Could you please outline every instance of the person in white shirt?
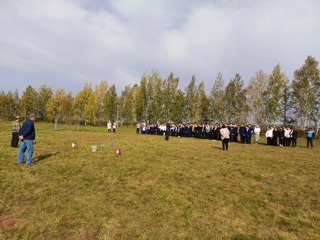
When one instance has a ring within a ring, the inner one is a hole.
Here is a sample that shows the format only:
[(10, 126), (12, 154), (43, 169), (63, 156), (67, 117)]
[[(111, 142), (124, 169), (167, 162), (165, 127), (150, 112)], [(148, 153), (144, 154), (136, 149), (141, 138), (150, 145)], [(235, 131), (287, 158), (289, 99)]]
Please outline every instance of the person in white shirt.
[(268, 130), (267, 130), (265, 135), (267, 139), (267, 145), (272, 145), (273, 132), (273, 128), (271, 127), (269, 127)]
[(107, 131), (110, 132), (111, 132), (112, 124), (110, 120), (107, 124)]
[(230, 133), (227, 127), (223, 124), (221, 130), (220, 128), (220, 132), (222, 143), (222, 149), (224, 150), (228, 150), (228, 145)]
[(290, 146), (291, 144), (291, 129), (288, 127), (284, 127), (284, 146)]
[(114, 122), (112, 127), (113, 129), (113, 133), (115, 133), (116, 132), (117, 124), (118, 123)]
[(260, 134), (261, 130), (259, 126), (260, 125), (256, 125), (254, 129), (255, 143), (258, 144), (260, 139)]

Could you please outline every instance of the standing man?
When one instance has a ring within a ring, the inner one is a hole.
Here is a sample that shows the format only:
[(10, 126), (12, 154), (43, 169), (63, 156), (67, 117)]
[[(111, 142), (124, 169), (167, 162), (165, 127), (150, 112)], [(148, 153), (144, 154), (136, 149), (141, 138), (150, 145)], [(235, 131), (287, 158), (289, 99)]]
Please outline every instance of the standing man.
[(251, 139), (253, 132), (253, 128), (252, 130), (251, 125), (247, 125), (245, 129), (246, 129), (245, 136), (245, 143), (247, 144), (251, 144)]
[(165, 140), (168, 141), (169, 140), (170, 130), (171, 127), (170, 120), (166, 123), (165, 138)]
[(227, 126), (228, 130), (229, 130), (230, 134), (229, 142), (233, 142), (234, 140), (233, 141), (234, 137), (234, 132), (233, 134), (234, 129), (232, 124), (229, 124), (229, 126)]
[(243, 125), (241, 125), (239, 130), (240, 136), (240, 140), (242, 144), (244, 144), (246, 139), (246, 127)]
[(275, 127), (274, 125), (273, 130), (273, 136), (271, 142), (272, 140), (272, 145), (274, 146), (278, 146), (278, 141), (279, 133), (276, 125)]
[(308, 148), (310, 147), (312, 150), (313, 146), (313, 139), (315, 135), (315, 131), (311, 128), (309, 128), (307, 134), (307, 148)]
[(18, 147), (19, 137), (19, 131), (21, 126), (20, 123), (20, 117), (18, 116), (16, 116), (16, 120), (14, 122), (13, 120), (12, 133), (11, 147)]
[(19, 131), (19, 138), (21, 141), (20, 147), (18, 155), (18, 164), (22, 164), (24, 161), (24, 154), (27, 149), (27, 156), (26, 165), (31, 167), (32, 163), (33, 147), (33, 142), (35, 139), (35, 131), (34, 122), (36, 118), (34, 114), (30, 114), (30, 118), (26, 120)]
[(260, 125), (256, 125), (254, 129), (255, 143), (258, 144), (260, 139), (260, 134), (261, 130), (259, 126)]
[(220, 132), (222, 143), (222, 149), (224, 150), (228, 150), (228, 145), (230, 134), (230, 132), (228, 128), (223, 124), (221, 130), (220, 128)]
[(298, 131), (296, 127), (290, 129), (292, 129), (291, 137), (291, 141), (292, 147), (296, 147), (297, 143), (298, 133)]
[(271, 127), (269, 127), (265, 134), (265, 135), (267, 139), (267, 145), (270, 145), (271, 147), (272, 143), (273, 133), (273, 128)]

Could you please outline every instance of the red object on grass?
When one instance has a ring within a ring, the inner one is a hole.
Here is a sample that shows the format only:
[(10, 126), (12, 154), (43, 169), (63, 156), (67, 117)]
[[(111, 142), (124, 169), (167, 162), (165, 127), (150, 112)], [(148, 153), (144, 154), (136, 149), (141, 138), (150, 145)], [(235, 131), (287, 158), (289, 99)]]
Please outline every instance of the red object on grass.
[(116, 155), (119, 156), (121, 155), (121, 151), (120, 148), (117, 148), (116, 151)]

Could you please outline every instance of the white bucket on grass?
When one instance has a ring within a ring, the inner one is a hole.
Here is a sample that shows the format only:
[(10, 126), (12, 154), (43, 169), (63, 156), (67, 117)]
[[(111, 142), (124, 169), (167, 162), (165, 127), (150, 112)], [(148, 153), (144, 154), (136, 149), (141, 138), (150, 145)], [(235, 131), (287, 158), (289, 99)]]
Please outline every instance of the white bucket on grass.
[(91, 150), (92, 152), (96, 152), (97, 151), (97, 147), (99, 146), (95, 145), (91, 145)]

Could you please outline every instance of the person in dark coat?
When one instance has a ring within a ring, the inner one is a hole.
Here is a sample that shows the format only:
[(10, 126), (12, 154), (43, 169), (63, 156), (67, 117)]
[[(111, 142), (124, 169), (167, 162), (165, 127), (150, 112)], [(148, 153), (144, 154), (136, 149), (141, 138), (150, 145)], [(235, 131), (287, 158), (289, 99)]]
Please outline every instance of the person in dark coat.
[(168, 141), (169, 139), (171, 125), (169, 120), (166, 124), (165, 136), (165, 140)]
[(230, 127), (230, 137), (229, 141), (232, 142), (237, 142), (237, 138), (238, 132), (237, 126), (233, 124), (231, 124)]
[(240, 137), (240, 141), (241, 143), (245, 143), (246, 135), (246, 129), (244, 125), (241, 125), (239, 131)]
[(278, 146), (279, 131), (278, 130), (276, 126), (274, 126), (273, 130), (272, 145), (274, 146)]
[(227, 125), (227, 127), (230, 133), (229, 140), (229, 142), (233, 142), (233, 138), (234, 136), (233, 132), (233, 128), (232, 124), (228, 124), (230, 125)]
[(285, 142), (284, 135), (285, 132), (283, 127), (280, 127), (279, 132), (278, 130), (279, 138), (279, 145), (281, 146), (285, 146)]
[(291, 134), (291, 145), (292, 147), (296, 147), (297, 144), (298, 132), (297, 128), (293, 128)]
[(233, 131), (234, 133), (233, 132), (234, 136), (233, 142), (234, 140), (234, 142), (238, 142), (238, 125), (235, 124), (234, 127)]
[(15, 121), (13, 122), (12, 129), (12, 134), (11, 147), (18, 147), (19, 137), (19, 131), (21, 126), (20, 123), (20, 118), (21, 117), (17, 116)]
[(26, 120), (22, 126), (19, 131), (19, 138), (21, 142), (18, 155), (18, 164), (22, 164), (24, 161), (24, 154), (27, 149), (27, 154), (26, 165), (28, 166), (32, 165), (33, 147), (33, 142), (35, 139), (35, 131), (34, 122), (36, 118), (34, 114), (30, 114), (30, 118)]

